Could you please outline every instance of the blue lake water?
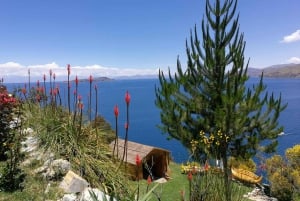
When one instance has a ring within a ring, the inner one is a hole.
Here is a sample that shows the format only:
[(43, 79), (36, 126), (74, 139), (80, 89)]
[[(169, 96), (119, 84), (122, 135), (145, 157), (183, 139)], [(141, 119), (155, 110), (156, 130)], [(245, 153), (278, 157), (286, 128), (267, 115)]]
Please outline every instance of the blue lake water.
[[(174, 161), (179, 162), (185, 162), (188, 158), (188, 153), (184, 147), (176, 140), (167, 140), (167, 135), (162, 134), (157, 126), (160, 122), (160, 117), (158, 108), (155, 105), (155, 84), (158, 85), (158, 79), (137, 79), (135, 80), (116, 80), (100, 82), (97, 82), (98, 90), (98, 113), (106, 119), (112, 126), (114, 129), (115, 119), (113, 109), (116, 104), (119, 106), (119, 135), (124, 138), (125, 132), (124, 126), (126, 119), (126, 115), (125, 92), (128, 90), (131, 96), (131, 100), (129, 110), (129, 121), (130, 125), (129, 130), (129, 140), (170, 150)], [(281, 93), (283, 103), (288, 103), (288, 107), (280, 114), (279, 124), (284, 126), (284, 134), (278, 138), (279, 142), (278, 153), (282, 155), (286, 149), (300, 143), (300, 79), (277, 79), (265, 78), (264, 81), (267, 86), (267, 91), (272, 92), (277, 96)], [(85, 99), (89, 93), (89, 83), (79, 83), (79, 92)], [(67, 92), (66, 83), (60, 83), (61, 92), (65, 100)], [(251, 78), (248, 84), (256, 83), (258, 82), (258, 78)], [(15, 86), (9, 83), (7, 88), (11, 89)], [(95, 102), (92, 103), (92, 108), (94, 108)], [(66, 100), (62, 103), (66, 106)], [(93, 90), (92, 96), (94, 96), (94, 87)], [(87, 102), (84, 107), (87, 108)]]

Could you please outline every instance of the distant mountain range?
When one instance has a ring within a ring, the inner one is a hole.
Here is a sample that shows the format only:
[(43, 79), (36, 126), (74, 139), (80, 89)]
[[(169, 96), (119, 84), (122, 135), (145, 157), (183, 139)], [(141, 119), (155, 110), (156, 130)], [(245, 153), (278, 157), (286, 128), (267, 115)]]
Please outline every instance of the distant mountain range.
[(279, 65), (275, 65), (265, 68), (261, 69), (249, 67), (248, 70), (248, 75), (251, 77), (256, 77), (260, 76), (262, 72), (264, 73), (264, 77), (283, 78), (300, 78), (300, 64), (283, 64)]

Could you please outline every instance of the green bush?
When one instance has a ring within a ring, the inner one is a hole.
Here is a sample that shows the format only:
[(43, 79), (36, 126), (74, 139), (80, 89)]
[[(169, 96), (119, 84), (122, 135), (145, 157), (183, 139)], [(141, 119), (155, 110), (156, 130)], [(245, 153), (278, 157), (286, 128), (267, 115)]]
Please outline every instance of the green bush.
[(267, 175), (270, 183), (271, 189), (271, 195), (275, 197), (280, 201), (296, 200), (300, 195), (300, 160), (299, 162), (300, 154), (300, 145), (295, 145), (294, 147), (287, 149), (285, 155), (286, 157), (284, 158), (278, 155), (275, 155), (270, 158), (266, 160), (266, 165)]
[(20, 132), (21, 122), (20, 109), (21, 105), (12, 95), (7, 92), (6, 87), (2, 85), (0, 88), (0, 161), (5, 161), (5, 166), (0, 169), (0, 190), (7, 191), (14, 191), (21, 188), (24, 180), (25, 176), (23, 172), (19, 167), (21, 161), (24, 156), (20, 153), (21, 139), (21, 130)]

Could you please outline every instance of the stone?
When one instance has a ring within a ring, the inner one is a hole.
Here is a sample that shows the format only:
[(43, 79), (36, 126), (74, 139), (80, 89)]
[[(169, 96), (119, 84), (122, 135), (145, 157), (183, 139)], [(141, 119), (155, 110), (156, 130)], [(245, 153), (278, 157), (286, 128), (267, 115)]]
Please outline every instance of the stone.
[(65, 176), (63, 180), (60, 184), (59, 187), (63, 189), (66, 193), (78, 193), (84, 191), (85, 188), (88, 187), (89, 187), (89, 183), (84, 179), (78, 175), (73, 172), (74, 171), (69, 170), (67, 174)]
[(59, 200), (61, 201), (78, 201), (77, 196), (74, 194), (65, 194), (62, 199)]
[(71, 169), (71, 165), (69, 161), (63, 159), (51, 160), (53, 159), (48, 159), (43, 165), (35, 170), (34, 173), (39, 174), (41, 174), (46, 178), (50, 180), (54, 180), (53, 179), (57, 180), (61, 178), (62, 176), (66, 175), (69, 170)]
[[(106, 201), (111, 200), (110, 196), (105, 194), (105, 193), (99, 190), (100, 189), (93, 188), (87, 187), (89, 188), (85, 188), (81, 195), (80, 199), (78, 200), (81, 201), (91, 201), (95, 200), (91, 195), (91, 194), (93, 195), (94, 194), (96, 198), (97, 201)], [(112, 200), (114, 201), (118, 201), (114, 198)]]

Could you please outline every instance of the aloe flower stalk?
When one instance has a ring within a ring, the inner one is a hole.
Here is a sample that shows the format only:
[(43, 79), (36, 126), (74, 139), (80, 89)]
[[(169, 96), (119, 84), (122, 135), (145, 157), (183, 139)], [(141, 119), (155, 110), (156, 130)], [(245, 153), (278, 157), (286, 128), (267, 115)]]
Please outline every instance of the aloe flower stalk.
[(91, 74), (89, 77), (90, 88), (89, 97), (89, 105), (88, 110), (89, 116), (89, 120), (91, 123), (91, 118), (92, 120), (91, 115), (91, 105), (92, 91), (92, 86), (93, 78)]
[(68, 77), (67, 78), (68, 95), (68, 107), (69, 115), (71, 113), (70, 102), (70, 86), (71, 88), (70, 84), (70, 80), (71, 68), (70, 70), (71, 67), (69, 63), (67, 66)]
[(139, 200), (139, 194), (140, 190), (139, 179), (140, 181), (139, 176), (139, 172), (140, 166), (142, 163), (142, 161), (139, 155), (137, 153), (136, 158), (136, 178), (138, 181), (137, 196), (137, 200)]
[(129, 106), (131, 97), (130, 96), (129, 92), (127, 91), (125, 95), (126, 109), (126, 127), (125, 125), (126, 133), (125, 139), (126, 145), (126, 164), (127, 162), (127, 157), (128, 141), (128, 136), (129, 120)]
[(29, 92), (31, 87), (30, 85), (30, 81), (31, 83), (30, 78), (30, 69), (28, 69), (28, 80)]
[(113, 158), (114, 156), (114, 155), (116, 147), (117, 147), (117, 152), (116, 150), (117, 154), (117, 159), (118, 157), (118, 121), (119, 109), (117, 105), (116, 104), (114, 108), (115, 122), (115, 140), (113, 152)]
[(95, 121), (98, 115), (98, 87), (95, 83), (94, 87), (95, 91), (95, 102), (96, 100), (95, 105)]
[(46, 82), (46, 76), (44, 73), (43, 77), (44, 91), (44, 97), (45, 95), (44, 103), (44, 107), (46, 105), (47, 97), (46, 93), (47, 95), (45, 80)]
[(131, 98), (129, 93), (127, 90), (125, 95), (126, 109), (126, 116), (125, 131), (126, 131), (125, 135), (124, 148), (122, 161), (124, 161), (124, 157), (125, 159), (125, 171), (126, 169), (127, 158), (128, 140), (128, 136), (129, 120), (129, 106)]

